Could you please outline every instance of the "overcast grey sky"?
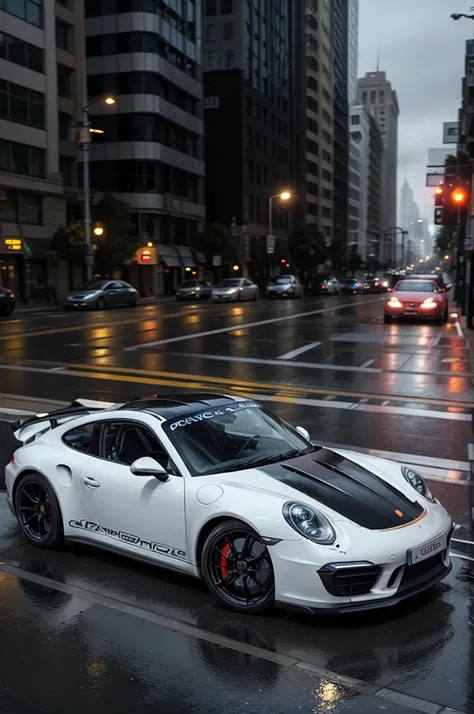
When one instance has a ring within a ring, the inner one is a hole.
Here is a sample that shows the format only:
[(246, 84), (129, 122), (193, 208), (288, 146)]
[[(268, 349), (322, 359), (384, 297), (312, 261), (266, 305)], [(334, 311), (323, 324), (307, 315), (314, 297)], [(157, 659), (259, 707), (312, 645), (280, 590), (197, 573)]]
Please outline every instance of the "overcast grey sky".
[(423, 216), (431, 223), (433, 219), (432, 192), (425, 188), (425, 179), (428, 148), (442, 147), (442, 122), (456, 120), (461, 96), (461, 81), (464, 71), (464, 58), (465, 40), (474, 37), (474, 21), (465, 19), (455, 22), (449, 16), (454, 12), (470, 13), (471, 2), (464, 0), (359, 0), (360, 13), (359, 28), (359, 76), (376, 69), (378, 47), (380, 51), (380, 70), (386, 71), (388, 78), (397, 92), (400, 106), (399, 127), (399, 186), (404, 180), (405, 168)]

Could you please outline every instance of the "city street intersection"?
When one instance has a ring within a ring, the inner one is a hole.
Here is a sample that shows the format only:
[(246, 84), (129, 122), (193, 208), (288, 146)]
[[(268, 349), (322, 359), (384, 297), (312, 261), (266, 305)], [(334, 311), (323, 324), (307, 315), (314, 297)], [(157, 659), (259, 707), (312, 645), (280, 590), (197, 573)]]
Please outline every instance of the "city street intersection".
[[(349, 297), (309, 297), (292, 301), (222, 304), (179, 304), (169, 301), (104, 312), (69, 313), (58, 310), (19, 311), (0, 324), (0, 419), (14, 419), (26, 414), (48, 411), (81, 397), (118, 403), (137, 396), (163, 395), (192, 390), (231, 393), (257, 398), (287, 421), (306, 428), (315, 442), (358, 450), (409, 464), (429, 479), (430, 488), (455, 518), (454, 568), (438, 589), (390, 610), (323, 619), (279, 610), (268, 616), (240, 616), (217, 607), (200, 582), (77, 545), (59, 553), (35, 550), (22, 539), (0, 491), (0, 619), (3, 635), (0, 659), (0, 694), (6, 712), (59, 712), (65, 691), (78, 691), (71, 713), (87, 708), (90, 714), (112, 710), (120, 701), (120, 711), (152, 711), (166, 701), (176, 711), (217, 712), (388, 712), (419, 711), (448, 714), (445, 706), (466, 714), (474, 713), (474, 668), (473, 535), (474, 497), (470, 469), (474, 458), (472, 418), (474, 391), (466, 341), (458, 321), (443, 326), (410, 323), (382, 325), (383, 295)], [(28, 682), (19, 674), (24, 650), (29, 649), (32, 662), (42, 663), (41, 674), (30, 669)], [(0, 426), (0, 473), (8, 451), (9, 427)], [(65, 681), (51, 687), (44, 662), (53, 673), (61, 662)]]

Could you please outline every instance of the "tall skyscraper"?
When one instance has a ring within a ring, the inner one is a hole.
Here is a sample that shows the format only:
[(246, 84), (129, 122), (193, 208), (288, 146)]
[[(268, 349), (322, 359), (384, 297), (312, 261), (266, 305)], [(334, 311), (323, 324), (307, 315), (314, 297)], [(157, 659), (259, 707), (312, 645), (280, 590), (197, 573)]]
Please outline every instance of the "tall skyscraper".
[(205, 216), (204, 195), (204, 125), (202, 112), (201, 31), (201, 0), (190, 0), (185, 3), (154, 3), (131, 0), (86, 0), (86, 42), (89, 98), (99, 98), (111, 93), (117, 101), (112, 108), (97, 101), (91, 108), (93, 127), (103, 130), (104, 134), (94, 134), (90, 175), (93, 189), (111, 194), (129, 204), (138, 237), (146, 236), (157, 244), (160, 262), (166, 266), (167, 289), (173, 289), (181, 278), (183, 265), (191, 260), (189, 252)]
[(402, 254), (406, 261), (416, 258), (419, 253), (422, 257), (426, 254), (424, 241), (425, 241), (427, 230), (425, 223), (420, 216), (419, 206), (415, 200), (413, 191), (405, 177), (400, 197), (399, 226), (407, 232), (405, 240), (405, 247), (403, 251), (401, 249), (401, 238), (397, 235), (397, 257), (401, 258)]
[[(264, 236), (268, 233), (270, 197), (288, 188), (292, 178), (290, 156), (291, 131), (290, 72), (290, 0), (269, 0), (263, 3), (258, 0), (206, 0), (203, 5), (203, 54), (206, 142), (206, 196), (207, 220), (229, 225), (233, 222), (250, 237), (250, 245), (254, 248), (253, 267), (265, 254)], [(272, 205), (272, 230), (279, 242), (287, 239), (295, 198), (284, 205), (275, 200)]]
[(347, 34), (348, 50), (348, 95), (349, 105), (355, 104), (357, 97), (358, 59), (358, 41), (359, 19), (359, 0), (347, 0), (348, 12), (348, 30)]
[[(0, 284), (13, 289), (21, 299), (45, 298), (47, 286), (54, 284), (59, 289), (68, 289), (60, 281), (67, 273), (50, 253), (51, 239), (57, 228), (64, 225), (68, 218), (68, 202), (77, 202), (77, 148), (73, 142), (75, 121), (79, 118), (84, 94), (84, 33), (82, 0), (58, 2), (54, 0), (16, 0), (0, 4), (0, 92), (3, 98), (0, 104), (0, 165), (2, 189), (6, 191), (6, 201), (2, 207), (2, 235), (0, 239)], [(4, 241), (16, 239), (15, 249)]]
[[(382, 173), (382, 231), (391, 231), (397, 224), (397, 164), (398, 142), (398, 126), (399, 106), (396, 91), (392, 89), (391, 83), (387, 80), (385, 71), (367, 72), (364, 78), (358, 80), (357, 102), (366, 107), (378, 123), (383, 140), (384, 150)], [(381, 257), (386, 257), (384, 251)]]
[(328, 0), (308, 0), (304, 3), (294, 3), (292, 19), (295, 30), (292, 42), (293, 53), (299, 53), (299, 63), (294, 64), (292, 74), (293, 106), (299, 107), (299, 122), (300, 132), (297, 131), (298, 121), (294, 126), (292, 138), (298, 142), (294, 149), (299, 155), (300, 170), (295, 173), (297, 192), (301, 198), (299, 205), (300, 210), (297, 221), (299, 225), (312, 225), (324, 233), (329, 242), (333, 236), (333, 78), (331, 38), (332, 15), (331, 6)]
[[(350, 175), (354, 174), (358, 180), (353, 182), (354, 188), (358, 187), (358, 202), (349, 193), (349, 223), (350, 227), (349, 238), (351, 250), (358, 253), (365, 261), (369, 261), (371, 257), (380, 258), (382, 241), (381, 226), (382, 190), (381, 186), (383, 155), (383, 143), (379, 127), (375, 119), (363, 105), (353, 105), (350, 110), (350, 139), (351, 143), (350, 162)], [(351, 181), (348, 189), (351, 191)]]

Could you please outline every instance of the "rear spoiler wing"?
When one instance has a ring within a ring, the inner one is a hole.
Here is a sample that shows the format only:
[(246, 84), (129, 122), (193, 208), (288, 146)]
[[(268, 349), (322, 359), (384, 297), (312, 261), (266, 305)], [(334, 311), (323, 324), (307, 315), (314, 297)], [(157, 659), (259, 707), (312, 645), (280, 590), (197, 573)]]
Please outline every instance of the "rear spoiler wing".
[(85, 415), (105, 410), (115, 406), (113, 403), (99, 402), (94, 402), (86, 400), (76, 400), (67, 406), (47, 413), (40, 413), (34, 416), (23, 419), (18, 419), (13, 421), (7, 420), (6, 421), (14, 432), (44, 422), (48, 422), (51, 429), (55, 428), (63, 418)]

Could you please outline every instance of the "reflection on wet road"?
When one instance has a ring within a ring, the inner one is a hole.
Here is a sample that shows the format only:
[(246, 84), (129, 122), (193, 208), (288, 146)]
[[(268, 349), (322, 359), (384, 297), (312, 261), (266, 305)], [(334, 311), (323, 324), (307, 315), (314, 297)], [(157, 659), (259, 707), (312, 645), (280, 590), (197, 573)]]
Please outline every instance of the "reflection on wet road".
[[(381, 297), (361, 296), (353, 298), (306, 298), (300, 301), (226, 305), (164, 303), (102, 313), (37, 312), (0, 323), (0, 417), (50, 409), (48, 399), (60, 404), (80, 396), (118, 402), (140, 395), (198, 389), (229, 392), (257, 397), (286, 420), (306, 427), (314, 440), (393, 458), (422, 472), (457, 522), (454, 569), (444, 583), (434, 592), (389, 611), (339, 618), (313, 618), (279, 611), (266, 616), (243, 617), (218, 608), (199, 582), (82, 547), (74, 547), (60, 553), (41, 552), (24, 544), (0, 494), (0, 581), (2, 644), (0, 659), (0, 696), (6, 712), (30, 713), (63, 711), (66, 692), (76, 692), (69, 711), (116, 711), (158, 710), (178, 712), (383, 712), (422, 711), (438, 714), (446, 707), (473, 714), (474, 630), (474, 583), (472, 533), (474, 498), (471, 482), (473, 392), (466, 342), (455, 325), (381, 324)], [(52, 672), (62, 670), (62, 683), (54, 685), (37, 670), (48, 657)], [(9, 433), (0, 426), (0, 464)], [(25, 650), (30, 658), (30, 678), (21, 676)]]

